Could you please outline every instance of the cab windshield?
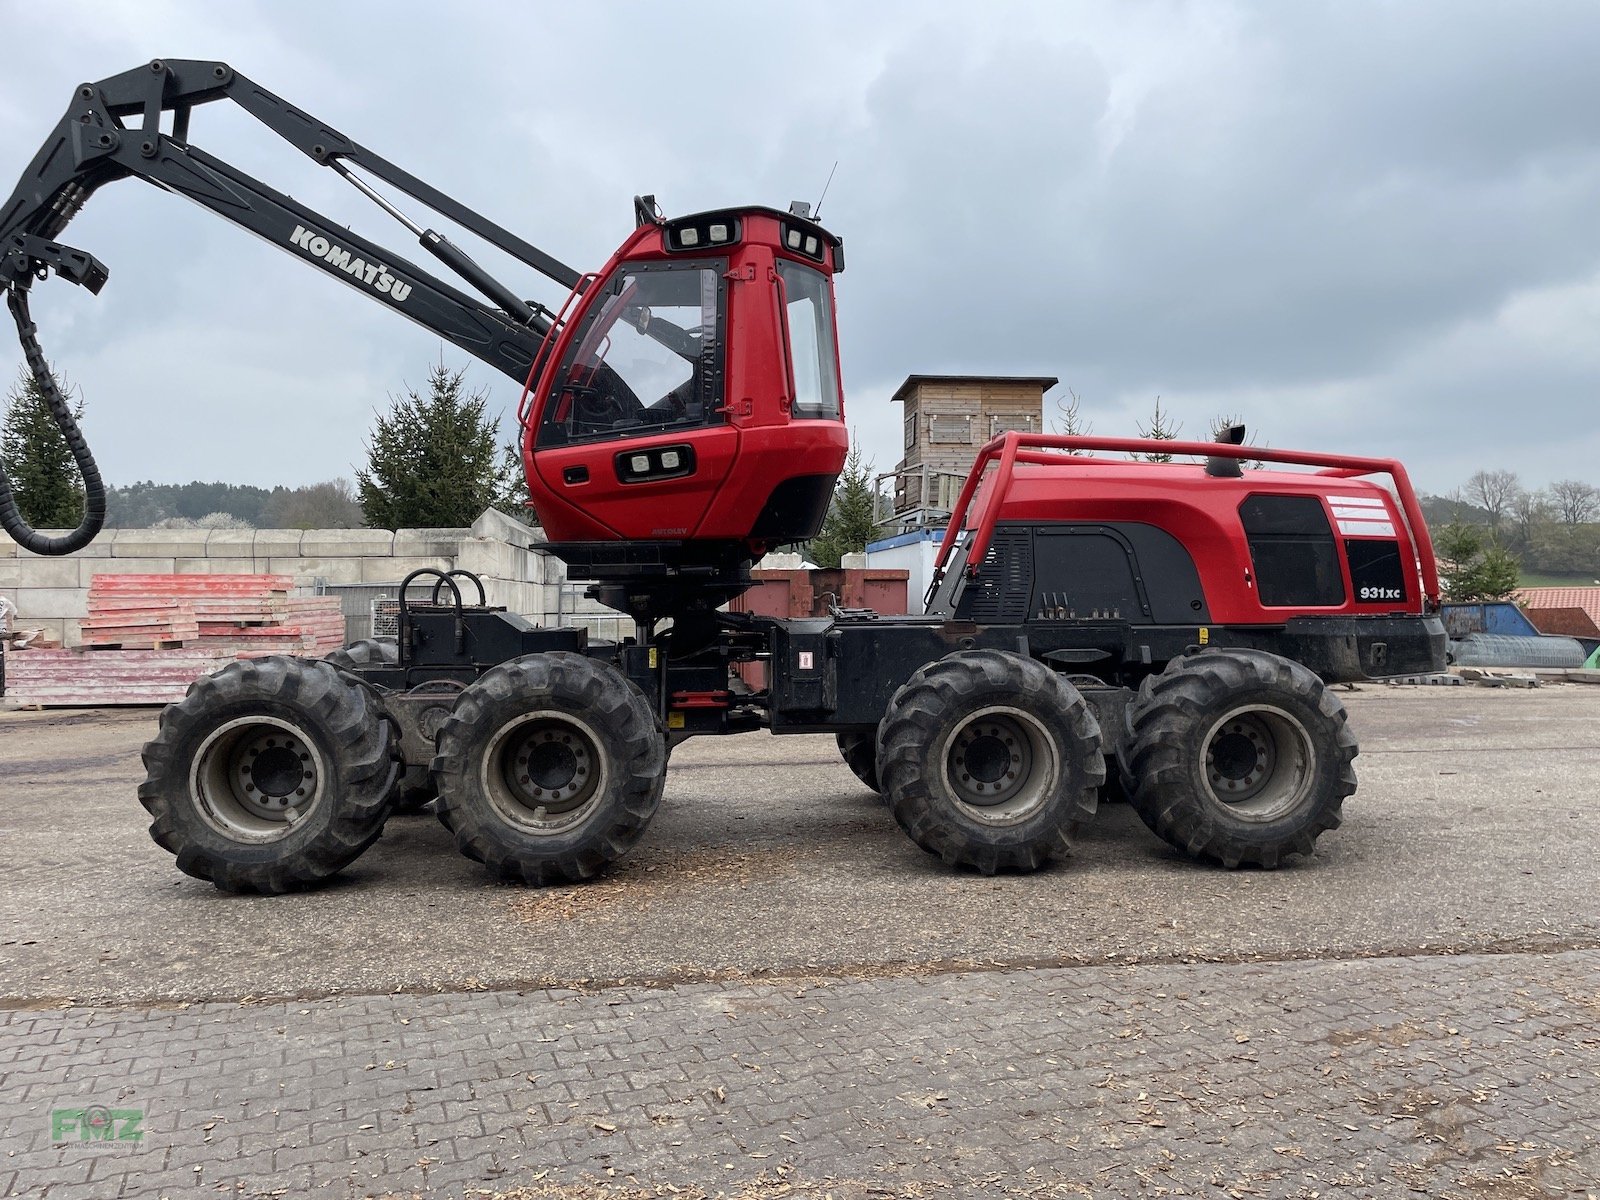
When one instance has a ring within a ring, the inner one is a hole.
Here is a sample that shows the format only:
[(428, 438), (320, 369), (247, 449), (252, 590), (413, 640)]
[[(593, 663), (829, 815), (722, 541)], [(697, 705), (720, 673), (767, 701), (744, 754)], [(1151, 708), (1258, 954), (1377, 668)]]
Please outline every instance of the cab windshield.
[(720, 412), (716, 388), (721, 307), (720, 270), (707, 264), (635, 265), (608, 284), (608, 294), (592, 310), (563, 363), (546, 410), (539, 441), (542, 446), (603, 437), (638, 435), (705, 423)]

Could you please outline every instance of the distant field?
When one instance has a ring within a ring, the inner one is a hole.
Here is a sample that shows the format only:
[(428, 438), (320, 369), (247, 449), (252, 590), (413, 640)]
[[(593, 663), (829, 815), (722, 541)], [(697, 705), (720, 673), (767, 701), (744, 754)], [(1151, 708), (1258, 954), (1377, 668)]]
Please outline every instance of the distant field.
[(1600, 581), (1594, 573), (1554, 574), (1531, 572), (1523, 572), (1520, 576), (1520, 587), (1575, 587), (1600, 585)]

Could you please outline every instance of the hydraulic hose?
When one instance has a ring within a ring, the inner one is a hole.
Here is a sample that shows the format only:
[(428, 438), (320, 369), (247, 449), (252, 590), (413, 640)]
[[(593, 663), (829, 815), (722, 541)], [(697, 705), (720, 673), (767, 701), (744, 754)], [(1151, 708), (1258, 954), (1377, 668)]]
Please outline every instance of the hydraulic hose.
[(26, 286), (18, 281), (8, 288), (7, 299), (29, 369), (77, 465), (84, 488), (84, 515), (78, 527), (65, 535), (51, 536), (39, 533), (24, 520), (2, 461), (0, 465), (0, 527), (23, 548), (38, 555), (57, 556), (70, 554), (88, 545), (102, 528), (106, 514), (106, 489), (98, 468), (66, 398), (62, 393), (42, 352), (29, 311)]

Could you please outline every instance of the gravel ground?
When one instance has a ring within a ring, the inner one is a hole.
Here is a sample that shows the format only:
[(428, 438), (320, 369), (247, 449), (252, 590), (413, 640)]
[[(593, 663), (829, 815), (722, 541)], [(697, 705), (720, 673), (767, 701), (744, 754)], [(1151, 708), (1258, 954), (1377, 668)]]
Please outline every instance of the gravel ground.
[(641, 846), (599, 883), (539, 891), (500, 885), (455, 852), (447, 832), (430, 816), (392, 819), (383, 839), (330, 888), (277, 898), (233, 897), (185, 877), (149, 839), (136, 797), (139, 746), (154, 731), (154, 711), (0, 713), (0, 871), (7, 902), (0, 914), (0, 999), (19, 1004), (194, 1000), (783, 976), (900, 975), (976, 968), (1142, 961), (1228, 961), (1600, 946), (1600, 827), (1593, 808), (1600, 755), (1600, 689), (1569, 685), (1533, 691), (1367, 687), (1346, 697), (1363, 749), (1344, 827), (1324, 836), (1315, 857), (1274, 873), (1193, 864), (1150, 835), (1126, 805), (1106, 805), (1071, 859), (1033, 876), (988, 878), (950, 871), (917, 849), (839, 761), (830, 737), (695, 739), (674, 753), (663, 808)]

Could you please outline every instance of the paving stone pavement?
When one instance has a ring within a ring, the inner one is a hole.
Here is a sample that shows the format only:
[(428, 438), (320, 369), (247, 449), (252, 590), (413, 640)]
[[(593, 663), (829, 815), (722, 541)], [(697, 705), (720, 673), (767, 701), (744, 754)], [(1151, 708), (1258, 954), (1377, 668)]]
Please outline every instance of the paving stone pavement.
[[(346, 996), (305, 1001), (128, 1008), (14, 1009), (0, 1013), (0, 1194), (35, 1197), (236, 1196), (999, 1196), (1433, 1197), (1484, 1200), (1590, 1196), (1600, 1175), (1600, 950), (1559, 953), (1222, 964), (1104, 966), (823, 980), (779, 980), (597, 990)], [(142, 1114), (142, 1141), (99, 1142), (52, 1126), (52, 1111), (93, 1105)]]

